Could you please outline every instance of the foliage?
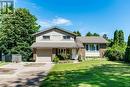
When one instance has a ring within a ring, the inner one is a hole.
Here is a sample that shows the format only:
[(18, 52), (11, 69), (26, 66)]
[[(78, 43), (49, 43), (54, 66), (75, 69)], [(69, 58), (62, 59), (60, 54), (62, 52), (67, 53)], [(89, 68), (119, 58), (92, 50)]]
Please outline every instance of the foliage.
[(108, 61), (101, 59), (99, 60), (90, 60), (83, 62), (76, 64), (78, 63), (73, 64), (75, 63), (61, 64), (57, 64), (53, 67), (51, 71), (45, 79), (41, 82), (41, 86), (39, 87), (129, 87), (130, 79), (129, 77), (130, 73), (130, 66), (126, 64), (114, 62)]
[(124, 39), (124, 32), (121, 30), (116, 30), (114, 33), (113, 45), (118, 45), (124, 47), (122, 46), (126, 45)]
[(112, 61), (120, 61), (124, 60), (125, 51), (125, 47), (123, 48), (119, 46), (113, 46), (112, 48), (108, 48), (105, 54), (106, 58), (107, 56), (109, 60)]
[(114, 33), (114, 45), (119, 45), (119, 31), (117, 29)]
[(78, 36), (81, 36), (81, 33), (78, 31), (77, 31), (72, 32)]
[(93, 36), (101, 36), (99, 34), (95, 33), (94, 32)]
[(62, 60), (68, 60), (70, 58), (70, 54), (68, 53), (64, 54), (66, 53), (60, 53), (62, 54), (58, 55), (59, 59)]
[(126, 62), (130, 62), (130, 36), (129, 34), (127, 46), (125, 53), (125, 60)]
[(124, 44), (125, 40), (124, 42), (124, 32), (121, 30), (119, 30), (118, 34), (119, 32), (118, 36), (119, 34), (119, 46), (124, 46), (125, 42)]
[(121, 30), (118, 31), (117, 29), (114, 33), (114, 38), (113, 43), (111, 39), (111, 44), (109, 44), (109, 48), (107, 50), (105, 54), (106, 58), (107, 56), (109, 60), (113, 61), (117, 60), (115, 61), (124, 60), (125, 53), (126, 45), (124, 41), (124, 32)]
[(60, 62), (59, 61), (59, 57), (57, 56), (55, 56), (52, 61), (56, 63)]
[(14, 7), (12, 3), (11, 3), (7, 5), (6, 5), (2, 8), (0, 8), (1, 12), (1, 14), (12, 14), (14, 11)]
[(89, 32), (85, 35), (88, 36), (92, 36), (94, 35), (90, 32)]
[(24, 61), (30, 60), (29, 59), (32, 55), (32, 50), (30, 46), (31, 46), (34, 41), (34, 36), (32, 34), (36, 33), (38, 31), (39, 27), (37, 23), (36, 24), (37, 18), (30, 13), (29, 10), (22, 8), (20, 8), (15, 10), (15, 14), (9, 15), (7, 15), (7, 16), (3, 18), (2, 23), (2, 29), (0, 29), (0, 51), (5, 54), (21, 54), (23, 58)]
[(78, 56), (78, 61), (81, 62), (83, 61), (81, 55)]
[(108, 40), (108, 38), (107, 34), (103, 34), (103, 38), (107, 40)]
[(86, 35), (87, 36), (101, 36), (99, 34), (95, 33), (88, 32)]

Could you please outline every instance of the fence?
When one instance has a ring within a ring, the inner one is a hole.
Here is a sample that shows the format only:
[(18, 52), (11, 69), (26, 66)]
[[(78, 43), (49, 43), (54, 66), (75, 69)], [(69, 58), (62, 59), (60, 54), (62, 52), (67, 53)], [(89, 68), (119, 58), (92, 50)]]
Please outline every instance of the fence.
[(19, 54), (10, 54), (12, 55), (9, 54), (7, 55), (2, 55), (2, 61), (7, 62), (17, 62), (15, 63), (19, 62), (22, 62), (22, 56)]

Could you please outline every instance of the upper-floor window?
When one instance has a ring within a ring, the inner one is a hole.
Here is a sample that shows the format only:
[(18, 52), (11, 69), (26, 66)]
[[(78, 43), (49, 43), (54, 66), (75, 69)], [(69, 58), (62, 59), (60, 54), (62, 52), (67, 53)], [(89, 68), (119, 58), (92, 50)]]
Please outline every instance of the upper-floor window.
[(46, 40), (50, 40), (50, 36), (43, 36), (43, 39)]
[(70, 36), (63, 36), (63, 39), (68, 40), (70, 39)]

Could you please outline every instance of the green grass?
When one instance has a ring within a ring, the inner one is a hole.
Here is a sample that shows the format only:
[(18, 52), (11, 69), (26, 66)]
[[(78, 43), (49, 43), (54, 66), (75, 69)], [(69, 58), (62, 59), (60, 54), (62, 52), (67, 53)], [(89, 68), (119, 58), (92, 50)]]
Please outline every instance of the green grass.
[(2, 66), (8, 63), (6, 62), (0, 62), (0, 66)]
[(49, 74), (45, 79), (45, 80), (41, 82), (41, 86), (39, 87), (130, 87), (130, 65), (117, 62), (112, 62), (105, 60), (88, 60), (88, 61), (80, 63), (74, 64), (59, 64), (55, 65)]

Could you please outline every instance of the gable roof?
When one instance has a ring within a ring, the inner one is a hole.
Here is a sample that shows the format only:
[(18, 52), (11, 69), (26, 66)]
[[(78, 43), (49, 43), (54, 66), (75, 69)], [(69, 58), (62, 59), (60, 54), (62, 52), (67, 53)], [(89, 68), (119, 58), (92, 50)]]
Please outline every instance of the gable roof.
[(77, 37), (76, 39), (77, 41), (81, 41), (83, 43), (107, 43), (109, 42), (102, 37), (94, 36), (87, 36), (85, 37)]
[(69, 34), (73, 36), (75, 36), (77, 35), (72, 32), (68, 30), (66, 30), (62, 28), (56, 26), (52, 26), (54, 27), (47, 28), (42, 31), (38, 32), (32, 35), (39, 35), (46, 32), (54, 30), (58, 30)]

